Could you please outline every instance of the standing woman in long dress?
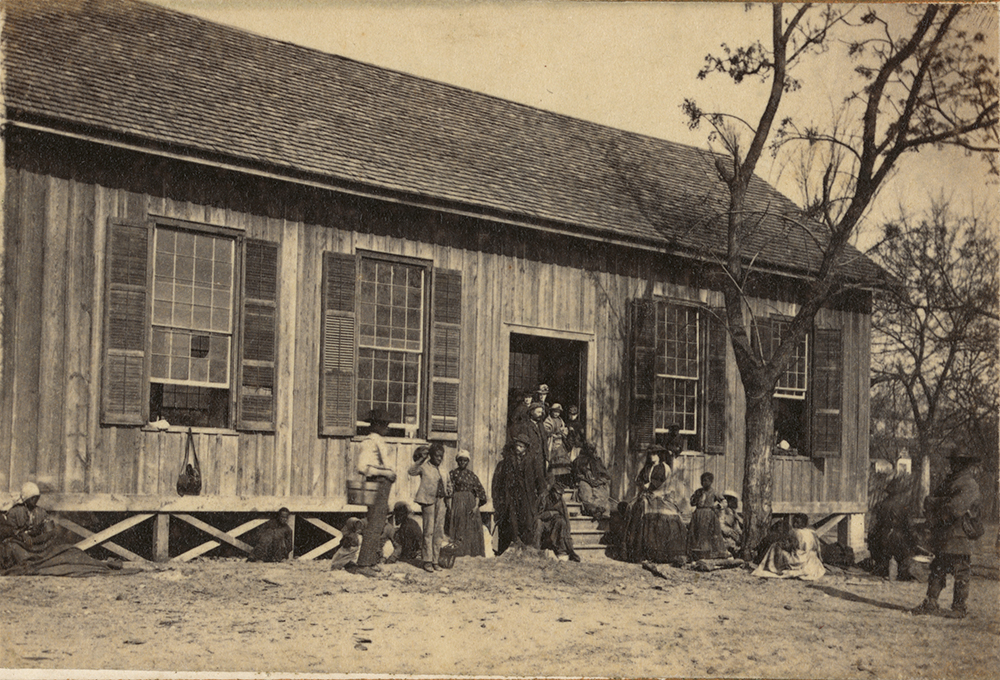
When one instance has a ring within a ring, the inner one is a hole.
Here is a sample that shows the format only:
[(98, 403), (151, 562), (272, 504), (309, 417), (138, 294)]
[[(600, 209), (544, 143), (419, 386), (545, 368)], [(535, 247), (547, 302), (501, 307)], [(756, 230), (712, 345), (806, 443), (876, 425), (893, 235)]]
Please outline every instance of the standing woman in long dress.
[(692, 559), (720, 559), (728, 556), (722, 532), (720, 519), (721, 507), (726, 501), (723, 496), (713, 489), (714, 475), (710, 472), (704, 472), (700, 479), (702, 486), (694, 492), (690, 500), (691, 506), (695, 508), (689, 528), (689, 548)]
[(479, 508), (487, 502), (487, 494), (477, 475), (469, 469), (470, 453), (466, 450), (460, 450), (456, 455), (457, 468), (450, 472), (452, 491), (452, 498), (448, 522), (448, 534), (456, 549), (455, 556), (485, 556), (485, 549), (482, 520)]
[(678, 501), (673, 490), (673, 471), (669, 464), (661, 458), (669, 453), (662, 446), (655, 444), (647, 449), (645, 463), (635, 481), (640, 491), (629, 510), (629, 520), (626, 532), (626, 559), (631, 562), (645, 562), (683, 564), (686, 560), (686, 532), (681, 519)]

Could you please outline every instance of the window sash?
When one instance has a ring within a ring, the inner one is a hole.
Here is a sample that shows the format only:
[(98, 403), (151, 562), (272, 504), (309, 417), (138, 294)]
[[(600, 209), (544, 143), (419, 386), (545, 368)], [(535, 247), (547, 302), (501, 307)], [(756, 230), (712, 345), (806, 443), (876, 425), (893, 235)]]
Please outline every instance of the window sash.
[[(785, 370), (779, 378), (773, 396), (779, 398), (805, 400), (809, 384), (809, 333), (806, 333), (793, 350), (793, 355), (790, 366)], [(772, 329), (771, 340), (771, 357), (774, 354), (782, 340), (786, 335), (790, 321), (783, 319), (770, 319)]]
[(427, 370), (426, 364), (428, 323), (427, 311), (429, 267), (425, 264), (367, 255), (363, 255), (360, 261), (357, 302), (358, 314), (357, 374), (355, 378), (356, 427), (367, 427), (369, 422), (361, 420), (373, 408), (383, 408), (391, 416), (390, 428), (405, 430), (407, 437), (415, 437), (423, 426)]
[(671, 424), (681, 425), (680, 433), (690, 435), (698, 434), (700, 411), (700, 401), (703, 397), (702, 364), (705, 360), (701, 326), (701, 312), (698, 308), (675, 304), (663, 303), (660, 308), (663, 312), (663, 318), (658, 320), (656, 328), (656, 376), (654, 382), (654, 433), (665, 433)]
[(236, 279), (236, 238), (207, 233), (194, 232), (157, 223), (154, 228), (152, 307), (149, 382), (232, 390), (233, 337)]

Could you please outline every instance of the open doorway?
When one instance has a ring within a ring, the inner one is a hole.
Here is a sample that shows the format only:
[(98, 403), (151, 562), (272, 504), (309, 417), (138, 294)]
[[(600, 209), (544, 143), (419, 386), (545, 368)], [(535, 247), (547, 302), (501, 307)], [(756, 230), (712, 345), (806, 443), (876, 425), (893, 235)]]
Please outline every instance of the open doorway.
[(520, 394), (527, 390), (533, 391), (541, 384), (548, 384), (550, 391), (548, 404), (561, 403), (565, 410), (574, 405), (579, 407), (581, 420), (585, 420), (587, 348), (586, 342), (535, 335), (511, 333), (509, 349), (508, 416), (513, 413)]

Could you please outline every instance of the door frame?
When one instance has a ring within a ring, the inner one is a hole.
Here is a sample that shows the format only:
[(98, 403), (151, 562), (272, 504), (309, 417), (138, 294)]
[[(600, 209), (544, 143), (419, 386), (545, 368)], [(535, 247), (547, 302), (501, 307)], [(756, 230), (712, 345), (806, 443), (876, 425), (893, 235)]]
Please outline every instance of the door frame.
[[(510, 358), (510, 343), (512, 334), (527, 335), (557, 340), (566, 340), (585, 343), (586, 347), (586, 355), (582, 359), (580, 375), (586, 403), (582, 407), (583, 412), (587, 415), (585, 422), (589, 422), (592, 413), (591, 392), (589, 386), (593, 384), (595, 360), (593, 360), (596, 337), (594, 332), (584, 332), (525, 325), (504, 321), (501, 332), (504, 350), (500, 361), (503, 378), (505, 385), (509, 382)], [(507, 398), (507, 387), (500, 391), (502, 400), (501, 413), (501, 422), (507, 423), (509, 416)]]

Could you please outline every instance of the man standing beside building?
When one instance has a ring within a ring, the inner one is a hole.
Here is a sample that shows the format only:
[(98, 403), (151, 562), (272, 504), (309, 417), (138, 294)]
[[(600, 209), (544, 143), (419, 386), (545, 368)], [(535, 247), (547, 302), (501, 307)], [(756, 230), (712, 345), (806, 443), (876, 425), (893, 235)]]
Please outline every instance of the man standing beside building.
[(391, 486), (396, 478), (396, 473), (388, 466), (389, 450), (385, 437), (389, 429), (389, 416), (380, 409), (373, 409), (368, 416), (370, 427), (369, 433), (361, 443), (357, 466), (357, 471), (367, 482), (378, 482), (378, 487), (375, 501), (368, 506), (365, 529), (357, 562), (358, 568), (370, 568), (377, 570), (377, 564), (382, 556), (382, 536), (388, 514), (388, 502)]
[[(923, 603), (913, 610), (913, 614), (933, 614), (939, 611), (937, 600), (946, 583), (947, 574), (952, 572), (954, 579), (954, 591), (951, 611), (942, 614), (949, 618), (964, 618), (967, 613), (967, 606), (971, 577), (971, 554), (974, 542), (981, 534), (980, 506), (981, 494), (975, 478), (975, 469), (979, 458), (971, 453), (953, 449), (950, 454), (951, 471), (933, 495), (925, 499), (925, 510), (930, 522), (931, 538), (931, 548), (935, 556), (930, 566), (927, 595)], [(979, 525), (979, 531), (972, 529), (975, 524)]]

